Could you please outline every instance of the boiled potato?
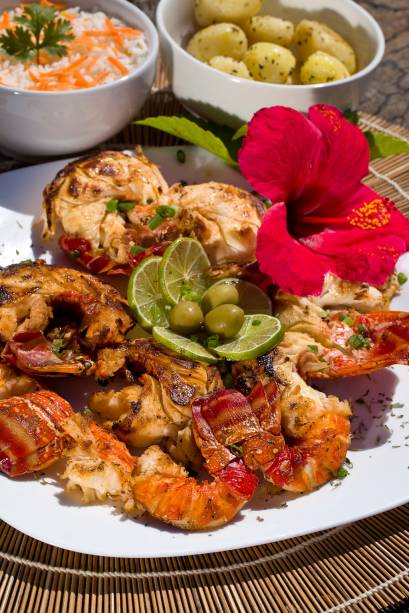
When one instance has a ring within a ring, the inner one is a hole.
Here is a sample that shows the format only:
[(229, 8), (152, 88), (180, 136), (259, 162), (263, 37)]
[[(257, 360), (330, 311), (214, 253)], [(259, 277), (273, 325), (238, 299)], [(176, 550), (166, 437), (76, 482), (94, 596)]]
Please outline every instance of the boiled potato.
[(356, 58), (355, 53), (351, 46), (337, 33), (327, 26), (319, 22), (307, 20), (302, 20), (296, 28), (294, 41), (301, 60), (305, 62), (309, 56), (317, 51), (321, 51), (329, 54), (339, 59), (346, 67), (351, 75), (356, 71)]
[(294, 34), (294, 26), (292, 22), (288, 21), (268, 15), (262, 15), (253, 17), (245, 21), (241, 25), (247, 36), (249, 43), (252, 44), (259, 42), (271, 42), (286, 47), (290, 46), (292, 42)]
[(293, 54), (286, 48), (272, 43), (260, 42), (251, 46), (245, 55), (243, 59), (251, 75), (255, 80), (273, 83), (286, 83), (290, 75), (296, 64), (296, 60)]
[(243, 61), (238, 61), (231, 57), (221, 56), (215, 56), (209, 61), (209, 65), (214, 68), (218, 70), (229, 74), (235, 76), (243, 78), (251, 79), (249, 71), (246, 65)]
[(302, 67), (300, 73), (301, 83), (306, 84), (325, 83), (344, 79), (351, 75), (350, 74), (344, 64), (338, 59), (326, 53), (319, 51), (317, 51), (309, 57)]
[(259, 11), (262, 5), (262, 0), (195, 0), (194, 7), (194, 15), (199, 26), (207, 26), (213, 23), (222, 22), (235, 22), (252, 17)]
[(201, 61), (207, 62), (215, 56), (227, 56), (237, 60), (241, 60), (246, 52), (248, 47), (247, 39), (245, 34), (241, 28), (231, 23), (221, 23), (212, 25), (198, 31), (190, 40), (187, 46), (187, 51)]

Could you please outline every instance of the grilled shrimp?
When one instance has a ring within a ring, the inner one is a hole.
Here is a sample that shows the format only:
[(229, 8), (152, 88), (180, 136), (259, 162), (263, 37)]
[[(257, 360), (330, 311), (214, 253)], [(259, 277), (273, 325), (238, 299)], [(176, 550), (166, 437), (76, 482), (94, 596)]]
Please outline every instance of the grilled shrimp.
[(65, 471), (61, 478), (67, 481), (66, 492), (80, 491), (82, 503), (110, 501), (129, 514), (141, 514), (144, 509), (136, 504), (132, 495), (131, 484), (136, 464), (135, 458), (131, 456), (126, 447), (111, 434), (105, 431), (88, 417), (74, 413), (69, 403), (53, 392), (43, 390), (0, 401), (0, 470), (10, 476), (14, 477), (45, 469), (60, 459), (64, 459), (66, 463)]
[(241, 387), (248, 392), (247, 398), (238, 390), (223, 390), (205, 398), (198, 399), (193, 405), (193, 429), (196, 441), (211, 474), (227, 465), (239, 450), (246, 466), (253, 471), (260, 469), (268, 481), (283, 489), (298, 492), (309, 492), (330, 480), (337, 472), (345, 458), (350, 441), (349, 435), (350, 427), (349, 421), (350, 407), (347, 403), (312, 389), (296, 373), (290, 361), (286, 361), (277, 367), (273, 379), (271, 370), (273, 356), (269, 355), (260, 360), (236, 364), (234, 376)]
[(13, 477), (44, 469), (60, 458), (67, 443), (67, 437), (64, 428), (65, 421), (73, 414), (70, 404), (53, 392), (44, 390), (8, 398), (0, 401), (0, 470), (8, 475)]
[(326, 324), (328, 330), (325, 345), (321, 344), (318, 338), (318, 344), (300, 347), (297, 360), (299, 371), (305, 378), (335, 378), (362, 375), (381, 369), (394, 364), (409, 364), (409, 313), (394, 311), (373, 312), (365, 314), (350, 311), (331, 314)]
[(175, 221), (183, 235), (196, 237), (201, 243), (206, 251), (213, 266), (219, 266), (231, 264), (238, 264), (242, 265), (252, 263), (255, 259), (256, 236), (264, 209), (261, 200), (244, 190), (231, 185), (221, 183), (212, 182), (196, 185), (187, 185), (177, 184), (171, 187), (162, 200), (177, 209)]
[(47, 265), (39, 261), (26, 264), (16, 264), (0, 270), (0, 342), (7, 343), (3, 354), (6, 359), (26, 373), (51, 376), (86, 373), (92, 370), (93, 364), (90, 353), (103, 344), (122, 341), (126, 332), (133, 322), (124, 309), (122, 298), (116, 290), (93, 276), (70, 269)]
[(132, 492), (132, 482), (136, 466), (136, 460), (129, 452), (125, 445), (87, 416), (76, 414), (69, 419), (64, 425), (64, 430), (69, 439), (65, 449), (64, 456), (67, 462), (65, 470), (61, 478), (68, 481), (64, 489), (69, 492), (80, 492), (82, 503), (88, 504), (108, 501), (127, 513), (135, 516), (143, 513), (143, 508), (136, 504)]
[(191, 404), (196, 397), (210, 393), (216, 389), (221, 388), (222, 384), (218, 370), (214, 367), (180, 357), (168, 351), (150, 339), (141, 339), (127, 342), (117, 346), (103, 349), (98, 352), (96, 375), (99, 379), (105, 380), (115, 374), (127, 371), (136, 375), (143, 372), (135, 385), (126, 387), (119, 391), (110, 390), (96, 393), (89, 398), (88, 405), (104, 419), (104, 426), (111, 428), (121, 440), (140, 448), (168, 439), (169, 447), (174, 458), (189, 457), (194, 464), (197, 454), (191, 435), (184, 429), (189, 426), (191, 418)]
[(218, 473), (211, 483), (188, 477), (186, 470), (176, 464), (156, 445), (146, 450), (138, 460), (138, 474), (133, 481), (133, 492), (136, 502), (143, 506), (152, 517), (186, 530), (207, 530), (221, 526), (234, 518), (241, 509), (253, 496), (258, 484), (258, 479), (241, 461), (235, 459)]
[(19, 371), (5, 363), (0, 363), (0, 400), (8, 399), (14, 396), (20, 396), (26, 393), (37, 391), (41, 389), (40, 384), (34, 379)]

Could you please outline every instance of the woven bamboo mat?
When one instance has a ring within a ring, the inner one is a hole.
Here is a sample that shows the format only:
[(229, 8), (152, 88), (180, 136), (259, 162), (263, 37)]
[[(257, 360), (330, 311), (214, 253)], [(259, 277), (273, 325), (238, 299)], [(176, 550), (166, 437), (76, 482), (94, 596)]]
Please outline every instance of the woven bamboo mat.
[[(116, 559), (77, 554), (44, 544), (20, 533), (0, 521), (0, 613), (30, 612), (110, 613), (198, 611), (207, 613), (231, 611), (290, 612), (337, 612), (409, 611), (409, 504), (400, 508), (350, 525), (309, 536), (258, 547), (229, 552), (190, 557), (159, 559)], [(401, 209), (409, 215), (409, 154), (372, 163), (367, 183), (381, 194), (394, 200)], [(166, 87), (164, 77), (160, 76), (153, 94), (140, 115), (179, 113), (181, 108)], [(145, 128), (130, 126), (111, 142), (116, 145), (135, 143), (158, 145), (175, 144), (175, 139)], [(409, 138), (409, 132), (366, 114), (361, 114), (362, 126), (374, 128)]]

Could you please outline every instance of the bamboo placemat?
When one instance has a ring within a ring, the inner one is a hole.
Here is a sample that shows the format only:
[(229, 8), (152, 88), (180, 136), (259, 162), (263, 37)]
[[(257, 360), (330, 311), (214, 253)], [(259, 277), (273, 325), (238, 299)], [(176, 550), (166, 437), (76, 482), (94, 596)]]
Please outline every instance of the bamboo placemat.
[[(41, 543), (0, 522), (0, 613), (32, 612), (107, 613), (198, 611), (208, 613), (231, 611), (261, 611), (332, 613), (339, 611), (366, 612), (409, 611), (409, 504), (389, 512), (342, 527), (313, 535), (258, 547), (207, 555), (160, 559), (119, 559), (77, 554)], [(367, 183), (381, 194), (393, 200), (409, 216), (409, 154), (372, 163)], [(161, 71), (156, 89), (142, 111), (141, 116), (184, 112), (167, 87)], [(130, 126), (111, 142), (115, 145), (137, 143), (153, 145), (168, 145), (177, 143), (172, 137), (145, 128)], [(409, 141), (409, 132), (370, 115), (361, 114), (361, 126), (399, 135)]]

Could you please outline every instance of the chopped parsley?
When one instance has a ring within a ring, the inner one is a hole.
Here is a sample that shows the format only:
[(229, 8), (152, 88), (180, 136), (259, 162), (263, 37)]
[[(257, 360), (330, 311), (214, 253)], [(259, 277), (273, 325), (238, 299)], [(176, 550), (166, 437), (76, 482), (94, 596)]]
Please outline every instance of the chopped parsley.
[(315, 354), (319, 353), (318, 352), (318, 345), (307, 345), (308, 349)]
[(256, 319), (252, 321), (252, 326), (259, 326), (261, 324), (261, 320), (258, 320)]
[(176, 213), (176, 209), (173, 207), (165, 205), (161, 205), (156, 208), (156, 213), (154, 217), (148, 222), (148, 226), (151, 230), (155, 230), (157, 228), (162, 224), (165, 219), (172, 218)]

